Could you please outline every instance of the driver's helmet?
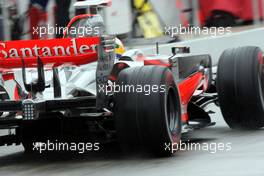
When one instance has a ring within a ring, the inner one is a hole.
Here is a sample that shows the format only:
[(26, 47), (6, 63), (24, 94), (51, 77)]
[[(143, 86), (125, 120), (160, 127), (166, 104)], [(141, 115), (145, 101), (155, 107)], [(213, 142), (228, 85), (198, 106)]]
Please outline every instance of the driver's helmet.
[(124, 46), (122, 42), (117, 37), (115, 40), (115, 47), (116, 59), (120, 59), (125, 52), (126, 51)]

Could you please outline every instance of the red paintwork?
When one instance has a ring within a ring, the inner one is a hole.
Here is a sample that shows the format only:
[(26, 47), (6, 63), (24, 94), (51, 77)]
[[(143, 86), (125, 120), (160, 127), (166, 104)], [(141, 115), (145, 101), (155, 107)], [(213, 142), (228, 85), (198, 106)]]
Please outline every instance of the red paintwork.
[[(237, 17), (244, 20), (252, 20), (254, 17), (252, 9), (253, 5), (252, 4), (252, 0), (207, 0), (200, 0), (200, 11), (202, 16), (206, 18), (208, 18), (211, 14), (212, 11), (217, 10), (221, 10), (226, 11), (231, 13)], [(262, 0), (258, 0), (259, 4), (258, 6), (259, 8), (259, 13), (260, 17), (264, 17), (263, 16)]]
[(10, 80), (14, 80), (14, 73), (10, 72), (5, 72), (7, 73), (3, 73), (2, 76), (3, 80), (6, 81)]
[[(78, 65), (76, 66), (87, 64), (93, 62), (97, 60), (97, 53), (93, 50), (89, 50), (84, 54), (80, 54), (76, 55), (73, 48), (70, 48), (70, 55), (64, 56), (55, 56), (53, 52), (52, 53), (53, 56), (41, 56), (41, 59), (44, 65), (48, 65), (52, 67), (55, 67), (66, 64), (71, 65)], [(56, 46), (61, 46), (65, 48), (72, 46), (72, 39), (68, 38), (66, 39), (62, 39), (40, 40), (17, 41), (13, 41), (1, 42), (5, 44), (5, 48), (4, 49), (1, 45), (0, 49), (5, 51), (7, 52), (12, 48), (14, 48), (18, 50), (18, 51), (22, 48), (31, 48), (31, 49), (36, 45), (41, 48), (46, 47), (52, 48)], [(3, 58), (3, 54), (1, 54), (0, 57), (0, 67), (3, 68), (13, 69), (14, 68), (21, 68), (22, 66), (21, 58)], [(77, 47), (78, 48), (82, 45), (87, 45), (89, 46), (94, 45), (98, 45), (99, 43), (99, 37), (91, 37), (87, 38), (79, 38), (75, 39)], [(25, 63), (26, 68), (27, 67), (35, 67), (37, 62), (37, 57), (35, 54), (33, 57), (29, 57), (23, 58)], [(18, 52), (19, 56), (23, 56), (21, 52)], [(43, 54), (40, 50), (38, 55), (42, 55)]]
[(202, 72), (198, 72), (190, 76), (178, 84), (178, 87), (181, 100), (182, 110), (183, 111), (182, 116), (182, 120), (183, 122), (187, 122), (188, 120), (187, 107), (190, 100), (194, 93), (199, 87), (203, 85), (204, 75)]
[[(78, 66), (87, 64), (93, 62), (97, 61), (97, 55), (96, 53), (92, 53), (90, 54), (84, 54), (76, 56), (63, 56), (43, 57), (42, 60), (43, 64), (52, 67), (57, 67), (63, 65), (74, 65)], [(0, 64), (2, 68), (21, 68), (22, 66), (21, 58), (13, 58), (9, 60), (7, 59), (0, 59)], [(24, 60), (25, 64), (26, 67), (29, 68), (36, 67), (37, 65), (37, 61), (36, 57), (32, 57), (34, 58), (28, 58)]]
[(188, 104), (190, 99), (193, 95), (196, 90), (202, 85), (204, 78), (204, 74), (202, 72), (198, 72), (190, 76), (178, 84), (178, 86), (180, 94), (182, 104)]
[(16, 85), (14, 91), (14, 100), (18, 100), (17, 101), (21, 99), (20, 95), (19, 94), (19, 89), (18, 85)]

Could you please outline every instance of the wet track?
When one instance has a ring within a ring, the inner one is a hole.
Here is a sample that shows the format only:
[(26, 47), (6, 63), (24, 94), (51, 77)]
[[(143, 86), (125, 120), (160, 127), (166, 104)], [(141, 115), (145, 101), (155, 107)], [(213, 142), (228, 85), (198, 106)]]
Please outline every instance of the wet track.
[(76, 155), (68, 153), (54, 153), (38, 155), (24, 155), (22, 146), (0, 147), (0, 175), (14, 175), (18, 176), (43, 175), (64, 175), (74, 176), (76, 175), (83, 176), (90, 175), (88, 176), (98, 175), (109, 176), (126, 175), (133, 176), (137, 175), (154, 176), (164, 176), (168, 175), (181, 176), (192, 176), (196, 175), (201, 176), (220, 176), (224, 175), (229, 176), (263, 176), (264, 172), (263, 162), (264, 160), (264, 130), (243, 132), (230, 130), (224, 122), (219, 112), (213, 116), (213, 120), (217, 122), (216, 126), (193, 132), (189, 135), (192, 140), (199, 143), (209, 142), (224, 143), (231, 143), (232, 151), (219, 151), (213, 154), (208, 151), (180, 151), (176, 153), (174, 157), (166, 158), (154, 158), (146, 154), (126, 155), (115, 150), (115, 145), (108, 147), (108, 149), (100, 153), (91, 153)]

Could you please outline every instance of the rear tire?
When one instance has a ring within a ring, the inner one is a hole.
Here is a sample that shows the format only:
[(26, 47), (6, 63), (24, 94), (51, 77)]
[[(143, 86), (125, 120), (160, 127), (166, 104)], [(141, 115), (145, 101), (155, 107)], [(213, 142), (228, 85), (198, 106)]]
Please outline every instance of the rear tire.
[(242, 47), (228, 50), (224, 51), (220, 58), (218, 66), (217, 77), (217, 89), (219, 97), (219, 102), (222, 113), (225, 120), (230, 127), (234, 129), (256, 129), (260, 128), (264, 126), (264, 98), (263, 94), (264, 86), (264, 72), (262, 51), (258, 47), (246, 46), (247, 47)]
[[(121, 86), (127, 85), (136, 87), (141, 86), (159, 87), (159, 92), (150, 91), (150, 93), (135, 91), (117, 92), (114, 97), (115, 99), (115, 113), (117, 133), (119, 141), (123, 149), (131, 149), (142, 145), (146, 150), (159, 155), (166, 156), (173, 154), (173, 152), (164, 148), (168, 145), (178, 144), (181, 137), (181, 111), (180, 100), (177, 87), (175, 84), (171, 71), (166, 67), (148, 66), (140, 67), (129, 68), (120, 72), (116, 84)], [(162, 93), (161, 89), (162, 85), (164, 88)]]

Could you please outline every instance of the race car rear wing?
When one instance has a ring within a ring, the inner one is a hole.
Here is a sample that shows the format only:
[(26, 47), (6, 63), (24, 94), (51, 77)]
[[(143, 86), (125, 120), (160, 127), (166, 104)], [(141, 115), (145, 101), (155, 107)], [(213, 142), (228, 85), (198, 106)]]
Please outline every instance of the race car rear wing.
[[(44, 66), (53, 68), (63, 65), (75, 65), (77, 66), (95, 62), (98, 58), (97, 52), (96, 52), (100, 39), (99, 37), (91, 37), (87, 38), (68, 38), (58, 39), (42, 40), (10, 41), (4, 42), (0, 42), (0, 69), (6, 68), (8, 69), (21, 68), (24, 66), (28, 68), (31, 67), (37, 67), (37, 58), (40, 57), (42, 62)], [(23, 59), (24, 65), (22, 62)]]
[[(34, 95), (45, 90), (45, 79), (44, 66), (53, 68), (54, 98), (59, 98), (61, 94), (59, 79), (56, 70), (56, 66), (81, 65), (97, 61), (96, 80), (97, 86), (96, 109), (102, 109), (108, 107), (108, 101), (105, 92), (100, 92), (98, 87), (106, 87), (106, 85), (114, 64), (115, 54), (114, 50), (115, 46), (115, 38), (111, 36), (102, 36), (100, 37), (79, 38), (73, 39), (64, 39), (44, 40), (17, 41), (1, 42), (1, 47), (0, 68), (7, 68), (9, 69), (18, 68), (22, 69), (22, 73), (24, 85), (27, 91), (31, 93), (32, 99), (34, 99)], [(26, 83), (26, 73), (25, 68), (29, 67), (37, 67), (38, 71), (38, 78), (34, 82)], [(10, 111), (10, 105), (14, 103), (10, 102), (4, 105), (2, 101), (0, 104), (1, 112)], [(55, 100), (58, 102), (64, 102), (67, 100)], [(76, 103), (70, 100), (69, 100), (69, 103)]]

